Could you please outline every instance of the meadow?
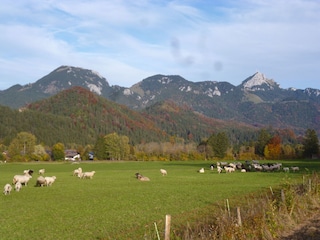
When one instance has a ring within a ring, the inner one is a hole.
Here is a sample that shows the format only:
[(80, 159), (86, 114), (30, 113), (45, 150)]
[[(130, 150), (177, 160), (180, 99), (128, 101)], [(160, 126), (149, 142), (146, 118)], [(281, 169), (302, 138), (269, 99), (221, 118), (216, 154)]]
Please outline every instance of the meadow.
[[(157, 239), (155, 225), (157, 226), (161, 239), (163, 239), (165, 215), (170, 214), (172, 218), (172, 232), (180, 225), (186, 225), (204, 214), (215, 205), (223, 203), (227, 198), (231, 205), (247, 194), (267, 190), (271, 187), (275, 187), (289, 180), (301, 179), (303, 175), (319, 169), (317, 161), (283, 161), (283, 166), (299, 166), (301, 170), (297, 173), (271, 172), (249, 172), (245, 173), (237, 172), (229, 174), (224, 173), (218, 174), (216, 170), (210, 171), (210, 162), (201, 161), (175, 162), (82, 162), (78, 165), (65, 162), (35, 163), (12, 163), (0, 164), (0, 184), (2, 188), (7, 183), (11, 183), (14, 175), (23, 173), (23, 169), (34, 169), (34, 174), (28, 185), (23, 187), (20, 192), (12, 191), (10, 195), (0, 195), (0, 233), (1, 239), (63, 239)], [(50, 187), (35, 187), (36, 179), (40, 168), (46, 168), (45, 176), (57, 176), (56, 182)], [(83, 171), (97, 171), (93, 179), (80, 179), (72, 175), (74, 169), (82, 167)], [(150, 182), (139, 182), (135, 177), (136, 171), (150, 178)], [(168, 175), (163, 177), (160, 173), (160, 167), (168, 170)], [(197, 172), (201, 167), (205, 167), (205, 173), (201, 174)]]

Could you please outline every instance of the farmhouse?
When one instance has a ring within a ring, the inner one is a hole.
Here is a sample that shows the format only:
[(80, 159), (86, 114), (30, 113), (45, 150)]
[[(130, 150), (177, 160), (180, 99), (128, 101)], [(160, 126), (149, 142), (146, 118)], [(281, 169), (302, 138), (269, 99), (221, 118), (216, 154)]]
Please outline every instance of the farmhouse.
[(66, 150), (65, 151), (65, 160), (70, 161), (81, 161), (81, 157), (79, 153), (76, 150), (70, 149)]

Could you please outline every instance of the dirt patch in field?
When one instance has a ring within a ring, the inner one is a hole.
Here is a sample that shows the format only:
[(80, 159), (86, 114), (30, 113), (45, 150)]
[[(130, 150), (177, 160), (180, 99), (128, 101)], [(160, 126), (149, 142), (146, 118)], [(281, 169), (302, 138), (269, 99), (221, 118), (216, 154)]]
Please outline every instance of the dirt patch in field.
[(278, 239), (280, 240), (319, 240), (320, 238), (320, 215), (318, 214), (312, 218), (298, 225), (292, 230), (283, 234), (284, 235)]

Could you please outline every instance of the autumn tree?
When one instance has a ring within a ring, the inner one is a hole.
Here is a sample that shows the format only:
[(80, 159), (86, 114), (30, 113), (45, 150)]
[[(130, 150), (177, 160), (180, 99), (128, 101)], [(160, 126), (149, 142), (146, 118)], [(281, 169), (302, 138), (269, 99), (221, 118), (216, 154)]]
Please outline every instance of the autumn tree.
[(50, 159), (50, 157), (43, 146), (39, 144), (35, 146), (33, 156), (32, 154), (32, 159), (38, 161), (49, 161)]
[(318, 155), (319, 153), (319, 142), (318, 137), (315, 130), (311, 129), (307, 129), (304, 137), (303, 144), (303, 153), (304, 157), (311, 158), (312, 158), (313, 155)]
[(52, 156), (53, 160), (64, 160), (65, 158), (65, 147), (63, 143), (55, 143), (57, 144), (53, 145), (52, 150)]
[(18, 161), (22, 160), (23, 161), (29, 161), (31, 158), (33, 153), (34, 153), (36, 141), (36, 137), (32, 134), (27, 132), (21, 132), (17, 134), (17, 136), (11, 142), (8, 149), (8, 152), (10, 156), (13, 160)]
[(111, 133), (113, 134), (109, 134), (104, 137), (105, 143), (105, 151), (107, 159), (112, 160), (118, 160), (127, 159), (130, 153), (129, 137), (125, 136), (120, 136), (116, 133)]
[(268, 159), (279, 159), (281, 152), (281, 139), (279, 135), (275, 135), (277, 136), (272, 137), (269, 141), (265, 148), (264, 153), (265, 157)]

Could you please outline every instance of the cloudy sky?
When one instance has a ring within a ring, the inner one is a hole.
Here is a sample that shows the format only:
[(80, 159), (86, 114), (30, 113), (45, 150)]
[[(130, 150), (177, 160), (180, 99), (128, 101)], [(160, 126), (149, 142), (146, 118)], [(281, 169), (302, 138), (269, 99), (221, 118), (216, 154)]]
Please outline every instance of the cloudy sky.
[(35, 82), (63, 64), (95, 70), (107, 79), (110, 85), (118, 85), (128, 87), (154, 74), (179, 75), (193, 82), (209, 80), (216, 81), (226, 81), (238, 86), (246, 78), (258, 71), (273, 79), (284, 88), (294, 87), (299, 89), (312, 88), (320, 89), (320, 0), (136, 0), (132, 1), (121, 0), (2, 0), (0, 11), (0, 90), (4, 90), (15, 84), (22, 85)]

